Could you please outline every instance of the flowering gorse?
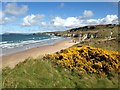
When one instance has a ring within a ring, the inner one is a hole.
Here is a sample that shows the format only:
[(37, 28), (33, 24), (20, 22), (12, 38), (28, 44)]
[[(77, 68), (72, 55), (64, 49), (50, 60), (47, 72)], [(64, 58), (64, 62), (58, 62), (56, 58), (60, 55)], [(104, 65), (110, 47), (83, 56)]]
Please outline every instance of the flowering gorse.
[(120, 57), (120, 53), (118, 52), (111, 51), (100, 49), (102, 48), (96, 48), (89, 46), (82, 46), (76, 45), (64, 50), (61, 50), (61, 51), (54, 54), (50, 54), (45, 56), (45, 58), (52, 60), (53, 60), (54, 63), (70, 70), (74, 70), (90, 73), (107, 74), (111, 73), (112, 71), (119, 72), (120, 72), (120, 62), (119, 64)]

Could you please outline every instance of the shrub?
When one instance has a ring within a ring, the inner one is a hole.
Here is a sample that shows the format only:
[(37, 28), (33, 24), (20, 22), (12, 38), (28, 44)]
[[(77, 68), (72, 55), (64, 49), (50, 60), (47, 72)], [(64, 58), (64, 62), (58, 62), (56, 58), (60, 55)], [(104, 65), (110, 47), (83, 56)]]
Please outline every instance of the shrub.
[(61, 51), (54, 54), (50, 54), (45, 56), (44, 58), (50, 59), (51, 60), (57, 65), (59, 65), (63, 67), (73, 71), (74, 70), (78, 70), (79, 72), (81, 71), (85, 73), (85, 72), (90, 73), (96, 73), (102, 75), (108, 75), (113, 71), (117, 72), (116, 73), (120, 72), (120, 67), (119, 69), (120, 65), (119, 61), (120, 59), (120, 53), (118, 52), (111, 51), (100, 49), (102, 48), (96, 48), (88, 46), (82, 46), (76, 45), (78, 46), (73, 46), (67, 49), (63, 50), (61, 50)]

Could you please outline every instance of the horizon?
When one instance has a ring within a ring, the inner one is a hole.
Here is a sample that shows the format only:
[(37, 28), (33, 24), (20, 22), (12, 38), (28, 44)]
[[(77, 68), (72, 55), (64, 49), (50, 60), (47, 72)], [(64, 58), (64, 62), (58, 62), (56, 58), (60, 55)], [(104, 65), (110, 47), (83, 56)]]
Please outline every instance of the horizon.
[[(24, 33), (21, 32), (18, 32), (18, 33), (15, 32), (5, 32), (5, 33), (0, 33), (1, 36), (2, 34), (34, 34), (34, 32), (30, 33), (27, 32), (26, 33), (24, 32)], [(46, 32), (45, 30), (44, 32), (35, 32), (36, 35), (37, 33), (47, 33), (47, 32), (60, 32), (60, 31), (48, 31)], [(109, 25), (109, 24), (104, 24), (104, 25)], [(97, 25), (92, 25), (92, 26), (97, 26)], [(99, 25), (103, 25), (103, 24), (99, 24)], [(115, 25), (119, 25), (119, 24), (115, 24)], [(87, 26), (91, 26), (91, 25), (87, 25)], [(82, 26), (82, 27), (86, 27), (86, 26)], [(71, 29), (75, 29), (75, 28), (71, 28)], [(114, 24), (111, 24), (111, 25), (114, 25)], [(80, 27), (77, 27), (77, 28), (80, 28)], [(67, 31), (67, 30), (64, 30), (64, 31)], [(70, 29), (69, 29), (70, 30)], [(62, 32), (62, 31), (61, 32)]]
[(73, 28), (81, 27), (90, 25), (109, 24), (117, 24), (118, 22), (118, 3), (112, 2), (89, 2), (91, 3), (85, 2), (19, 2), (9, 3), (3, 2), (2, 5), (2, 9), (0, 12), (0, 27), (2, 27), (2, 29), (0, 32), (0, 34), (7, 33), (28, 33), (47, 32), (62, 31), (67, 30)]

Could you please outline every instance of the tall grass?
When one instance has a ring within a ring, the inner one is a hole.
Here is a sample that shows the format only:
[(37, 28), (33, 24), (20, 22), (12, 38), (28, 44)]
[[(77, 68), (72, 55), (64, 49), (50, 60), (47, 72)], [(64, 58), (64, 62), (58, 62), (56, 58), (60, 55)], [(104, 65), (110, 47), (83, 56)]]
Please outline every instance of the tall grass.
[(29, 58), (24, 61), (25, 62), (20, 63), (13, 69), (8, 68), (3, 69), (3, 80), (2, 82), (3, 88), (117, 88), (118, 86), (118, 79), (117, 74), (113, 77), (110, 79), (106, 77), (104, 78), (102, 78), (95, 74), (89, 75), (90, 74), (85, 74), (82, 76), (80, 76), (73, 71), (72, 72), (64, 68), (62, 68), (58, 66), (54, 66), (51, 62), (51, 61), (41, 59), (43, 58), (32, 59), (34, 58)]

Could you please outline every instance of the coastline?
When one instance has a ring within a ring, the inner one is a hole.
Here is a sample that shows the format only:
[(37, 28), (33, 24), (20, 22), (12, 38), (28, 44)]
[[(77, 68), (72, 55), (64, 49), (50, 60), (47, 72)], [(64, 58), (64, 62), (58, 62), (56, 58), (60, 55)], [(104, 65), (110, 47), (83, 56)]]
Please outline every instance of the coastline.
[(35, 40), (21, 41), (21, 43), (14, 43), (16, 42), (12, 43), (7, 43), (0, 45), (0, 46), (2, 49), (2, 53), (0, 53), (0, 57), (1, 56), (12, 54), (18, 52), (25, 51), (25, 50), (37, 47), (47, 45), (51, 45), (64, 40), (66, 39), (70, 39), (69, 38), (57, 37), (52, 37), (52, 38), (40, 40)]
[(26, 58), (31, 57), (36, 58), (40, 56), (40, 57), (46, 54), (54, 53), (61, 50), (61, 49), (65, 49), (70, 47), (76, 44), (77, 43), (73, 43), (72, 40), (73, 39), (66, 39), (62, 41), (60, 41), (51, 45), (47, 45), (36, 47), (22, 51), (7, 55), (2, 56), (2, 66), (0, 66), (1, 67), (3, 68), (8, 66), (12, 68), (14, 68), (16, 64), (20, 63), (18, 62), (23, 62)]

